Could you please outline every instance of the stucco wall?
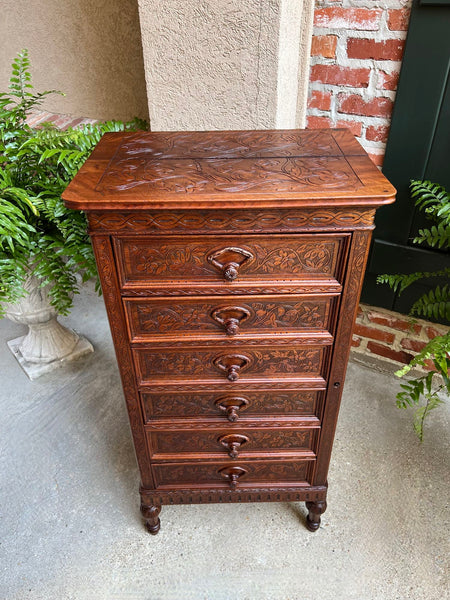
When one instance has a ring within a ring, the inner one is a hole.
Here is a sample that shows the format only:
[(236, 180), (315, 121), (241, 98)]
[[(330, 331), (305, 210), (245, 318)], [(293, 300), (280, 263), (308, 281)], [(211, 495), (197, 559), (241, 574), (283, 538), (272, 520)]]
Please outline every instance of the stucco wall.
[(184, 130), (269, 128), (278, 126), (295, 127), (298, 112), (305, 113), (298, 100), (308, 79), (310, 35), (301, 36), (303, 29), (311, 30), (313, 0), (191, 0), (183, 2), (179, 0), (138, 0), (139, 5), (149, 102), (150, 119), (154, 130)]
[(32, 64), (33, 81), (37, 90), (58, 89), (66, 93), (66, 97), (54, 96), (47, 99), (43, 108), (52, 112), (101, 119), (127, 119), (136, 116), (147, 118), (148, 110), (137, 4), (136, 0), (2, 0), (1, 5), (0, 32), (1, 45), (0, 62), (0, 90), (6, 90), (10, 73), (10, 63), (20, 49), (28, 48)]

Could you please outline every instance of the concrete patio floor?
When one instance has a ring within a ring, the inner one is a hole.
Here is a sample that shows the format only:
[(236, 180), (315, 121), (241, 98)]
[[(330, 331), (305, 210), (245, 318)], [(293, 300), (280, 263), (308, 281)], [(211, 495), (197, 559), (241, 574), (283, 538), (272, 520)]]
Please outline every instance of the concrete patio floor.
[(410, 414), (396, 409), (394, 399), (399, 384), (395, 377), (350, 363), (329, 477), (328, 509), (318, 532), (310, 534), (303, 525), (306, 512), (303, 504), (270, 503), (258, 504), (162, 507), (160, 535), (153, 537), (144, 531), (138, 509), (138, 474), (110, 334), (102, 301), (88, 288), (84, 289), (70, 317), (63, 320), (87, 336), (95, 346), (95, 353), (31, 383), (6, 348), (6, 341), (23, 333), (20, 326), (0, 320), (1, 417), (0, 422), (1, 499), (0, 600), (357, 600), (432, 600), (449, 598), (449, 454), (449, 405), (438, 410), (427, 425), (425, 442), (420, 446), (412, 430)]

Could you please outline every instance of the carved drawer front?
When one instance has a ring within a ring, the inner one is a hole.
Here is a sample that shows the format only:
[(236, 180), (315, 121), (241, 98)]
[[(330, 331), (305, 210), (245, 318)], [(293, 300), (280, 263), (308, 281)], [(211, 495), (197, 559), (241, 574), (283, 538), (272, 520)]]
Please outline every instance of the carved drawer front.
[(145, 422), (152, 422), (160, 419), (175, 418), (214, 417), (225, 422), (237, 423), (242, 419), (246, 419), (261, 415), (286, 416), (290, 417), (303, 416), (312, 416), (316, 414), (320, 391), (312, 390), (270, 390), (252, 391), (247, 388), (243, 391), (235, 391), (221, 392), (213, 388), (207, 391), (165, 392), (156, 392), (146, 391), (141, 394)]
[(258, 456), (272, 453), (314, 455), (316, 434), (319, 428), (318, 419), (312, 427), (298, 429), (279, 426), (256, 428), (235, 427), (231, 429), (217, 427), (206, 429), (151, 430), (147, 430), (147, 435), (152, 458), (156, 460), (181, 458), (185, 456), (189, 458), (198, 458), (205, 454), (212, 458), (227, 455), (231, 458)]
[(335, 279), (340, 280), (343, 266), (342, 256), (349, 240), (349, 234), (294, 234), (290, 235), (215, 236), (187, 237), (174, 236), (160, 237), (114, 237), (121, 283), (124, 289), (136, 287), (157, 287), (169, 290), (175, 288), (179, 294), (187, 294), (186, 280), (192, 285), (205, 284), (228, 288), (232, 285), (267, 282), (275, 278), (282, 281), (317, 281)]
[(159, 335), (192, 335), (205, 334), (233, 338), (242, 334), (306, 333), (331, 330), (336, 298), (328, 295), (306, 296), (275, 296), (244, 297), (238, 296), (227, 298), (208, 297), (192, 298), (162, 298), (124, 299), (131, 339), (137, 342)]
[(163, 381), (168, 384), (179, 381), (205, 380), (217, 383), (230, 383), (238, 381), (252, 381), (268, 378), (285, 378), (317, 376), (322, 374), (327, 347), (294, 347), (274, 346), (270, 347), (259, 345), (257, 347), (243, 346), (236, 348), (185, 348), (133, 349), (140, 384), (143, 385)]
[(152, 468), (157, 488), (167, 487), (173, 489), (186, 487), (191, 488), (200, 487), (222, 488), (226, 490), (236, 490), (261, 486), (277, 486), (282, 487), (288, 485), (309, 485), (314, 460), (275, 461), (231, 461), (212, 462), (204, 463), (199, 462), (193, 463), (153, 464)]

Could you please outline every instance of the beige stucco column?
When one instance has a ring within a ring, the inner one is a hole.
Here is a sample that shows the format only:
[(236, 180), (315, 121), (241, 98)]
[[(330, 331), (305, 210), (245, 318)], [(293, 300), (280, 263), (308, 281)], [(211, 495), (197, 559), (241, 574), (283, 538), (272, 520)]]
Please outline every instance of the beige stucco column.
[(289, 128), (304, 126), (314, 0), (164, 0), (138, 0), (150, 118), (152, 130), (198, 130), (221, 129)]

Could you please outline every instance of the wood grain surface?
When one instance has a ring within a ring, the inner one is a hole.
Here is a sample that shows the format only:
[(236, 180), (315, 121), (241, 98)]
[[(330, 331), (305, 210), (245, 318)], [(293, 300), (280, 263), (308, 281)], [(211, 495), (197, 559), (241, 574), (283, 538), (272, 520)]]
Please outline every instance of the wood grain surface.
[(272, 207), (336, 205), (379, 205), (394, 200), (395, 190), (380, 173), (348, 131), (344, 130), (297, 130), (169, 133), (163, 132), (107, 133), (63, 195), (68, 207), (86, 210), (104, 209), (157, 208), (203, 207), (222, 208), (261, 206)]
[(326, 505), (328, 470), (354, 323), (367, 258), (376, 207), (393, 201), (395, 190), (373, 164), (348, 130), (284, 131), (117, 133), (105, 135), (63, 196), (68, 207), (86, 210), (123, 384), (141, 477), (141, 511), (150, 534), (159, 532), (161, 506), (166, 503), (280, 501), (306, 501), (308, 512), (306, 528), (316, 532)]

